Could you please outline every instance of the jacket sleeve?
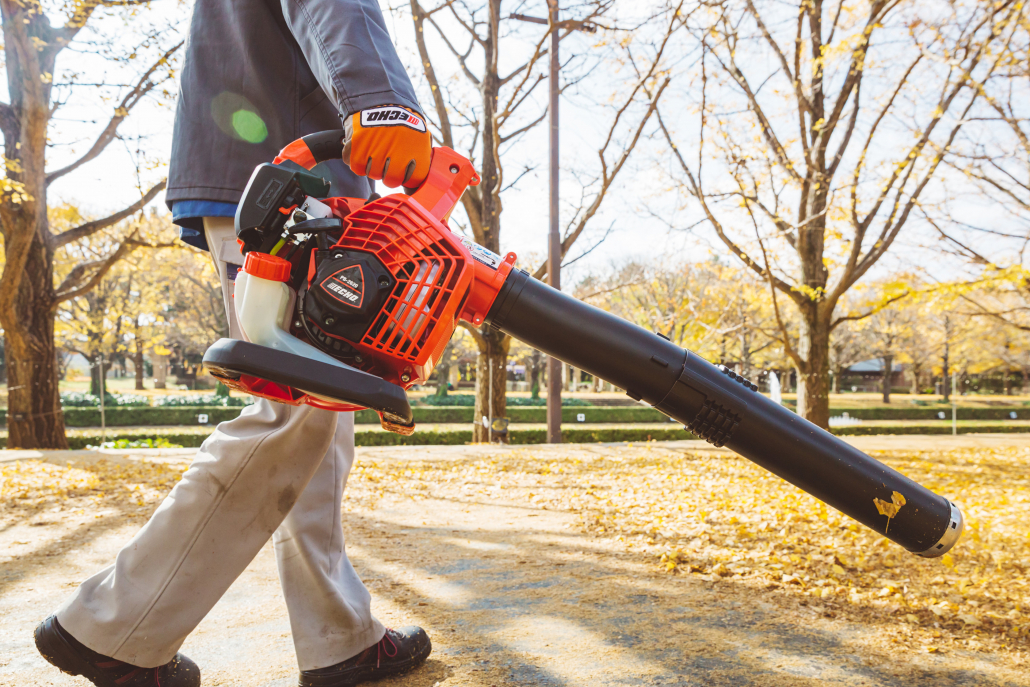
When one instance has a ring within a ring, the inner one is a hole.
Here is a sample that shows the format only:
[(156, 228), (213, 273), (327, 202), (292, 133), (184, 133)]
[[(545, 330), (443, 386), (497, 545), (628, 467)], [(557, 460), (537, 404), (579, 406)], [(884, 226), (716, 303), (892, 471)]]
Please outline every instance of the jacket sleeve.
[(285, 20), (302, 51), (311, 70), (326, 93), (345, 116), (370, 107), (389, 104), (403, 105), (421, 112), (412, 86), (390, 38), (377, 0), (281, 0)]

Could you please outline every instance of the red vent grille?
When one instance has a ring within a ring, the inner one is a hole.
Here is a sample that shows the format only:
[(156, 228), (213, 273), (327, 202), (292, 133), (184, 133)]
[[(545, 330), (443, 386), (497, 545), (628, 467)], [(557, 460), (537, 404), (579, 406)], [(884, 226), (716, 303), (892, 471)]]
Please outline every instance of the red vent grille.
[(423, 363), (423, 353), (427, 348), (432, 349), (442, 335), (432, 336), (443, 323), (448, 338), (453, 329), (457, 302), (453, 295), (471, 279), (470, 269), (462, 252), (455, 246), (456, 238), (438, 231), (431, 218), (422, 216), (418, 208), (393, 195), (366, 205), (348, 216), (350, 225), (334, 247), (372, 252), (398, 280), (386, 304), (361, 341), (363, 345), (413, 363)]

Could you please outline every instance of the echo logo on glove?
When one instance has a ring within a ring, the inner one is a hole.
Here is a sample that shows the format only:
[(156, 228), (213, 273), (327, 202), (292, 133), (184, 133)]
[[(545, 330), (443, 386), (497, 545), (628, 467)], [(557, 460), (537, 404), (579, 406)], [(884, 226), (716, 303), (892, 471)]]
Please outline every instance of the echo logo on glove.
[(426, 126), (422, 118), (401, 107), (387, 106), (361, 111), (361, 127), (374, 127), (403, 125), (420, 132), (426, 132)]

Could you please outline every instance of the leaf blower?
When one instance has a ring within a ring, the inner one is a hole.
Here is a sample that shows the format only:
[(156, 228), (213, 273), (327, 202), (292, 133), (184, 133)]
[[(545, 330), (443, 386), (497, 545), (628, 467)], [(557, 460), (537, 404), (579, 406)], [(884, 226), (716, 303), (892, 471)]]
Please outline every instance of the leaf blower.
[(634, 400), (646, 402), (713, 445), (725, 446), (917, 554), (934, 558), (953, 548), (963, 529), (963, 517), (957, 506), (758, 393), (757, 386), (723, 366), (716, 366), (667, 339), (547, 286), (515, 267), (515, 254), (502, 257), (450, 231), (445, 221), (465, 189), (481, 181), (469, 160), (447, 148), (435, 148), (428, 177), (416, 191), (363, 199), (331, 197), (329, 183), (309, 171), (319, 162), (341, 158), (343, 130), (309, 135), (288, 145), (273, 162), (256, 167), (235, 215), (235, 228), (246, 261), (235, 282), (234, 306), (245, 340), (221, 339), (204, 354), (206, 369), (231, 387), (276, 401), (342, 411), (370, 408), (378, 412), (384, 429), (410, 435), (415, 427), (405, 389), (427, 381), (459, 321), (491, 326), (539, 350), (622, 388)]

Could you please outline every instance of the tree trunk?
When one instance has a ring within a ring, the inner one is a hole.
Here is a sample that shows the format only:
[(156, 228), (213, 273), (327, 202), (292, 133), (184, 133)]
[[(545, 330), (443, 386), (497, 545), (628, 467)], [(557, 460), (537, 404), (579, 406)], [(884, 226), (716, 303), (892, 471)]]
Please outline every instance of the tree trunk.
[(942, 388), (943, 400), (947, 403), (950, 399), (951, 390), (950, 385), (950, 379), (949, 360), (950, 348), (948, 340), (946, 338), (944, 345), (942, 360)]
[(843, 366), (837, 365), (834, 369), (832, 377), (832, 394), (841, 394), (841, 378), (843, 370)]
[(91, 378), (90, 389), (90, 393), (99, 398), (102, 394), (106, 395), (106, 373), (110, 369), (111, 363), (106, 357), (96, 356), (90, 363), (90, 374)]
[(912, 363), (910, 372), (911, 376), (910, 393), (914, 395), (918, 395), (920, 391), (919, 386), (920, 368)]
[(825, 429), (829, 427), (830, 336), (829, 323), (819, 316), (816, 307), (813, 303), (811, 314), (803, 312), (800, 321), (798, 347), (798, 354), (805, 363), (803, 369), (796, 365), (797, 383), (797, 413), (814, 424)]
[(540, 398), (540, 377), (542, 361), (542, 355), (540, 351), (534, 350), (530, 358), (530, 386), (531, 398), (536, 399)]
[(36, 238), (33, 242), (26, 269), (23, 275), (17, 301), (18, 316), (15, 322), (5, 323), (5, 350), (8, 372), (8, 448), (39, 449), (68, 449), (64, 421), (60, 403), (53, 314), (49, 306), (39, 307), (41, 302), (46, 304), (52, 296), (52, 263), (46, 254), (47, 250)]
[(741, 356), (740, 370), (739, 374), (746, 379), (750, 380), (752, 372), (751, 360), (752, 356), (750, 348), (750, 333), (747, 327), (747, 320), (745, 316), (744, 321), (744, 330), (741, 337)]
[(447, 397), (453, 347), (453, 342), (448, 342), (437, 365), (437, 385), (436, 396), (441, 397)]
[(135, 372), (135, 390), (144, 390), (144, 378), (145, 374), (144, 365), (144, 352), (142, 344), (139, 341), (137, 331), (137, 341), (134, 352), (133, 361)]
[(890, 404), (890, 399), (892, 376), (893, 358), (893, 354), (888, 354), (883, 357), (882, 388), (882, 401), (886, 404)]
[(441, 397), (446, 397), (448, 393), (448, 386), (450, 374), (450, 361), (442, 361), (437, 367), (437, 381), (436, 396)]
[(507, 437), (489, 433), (482, 423), (482, 418), (504, 418), (506, 414), (506, 362), (511, 338), (488, 326), (484, 326), (478, 331), (479, 335), (475, 337), (478, 349), (476, 376), (476, 399), (474, 421), (473, 442), (488, 442), (491, 434), (493, 439), (507, 442)]

